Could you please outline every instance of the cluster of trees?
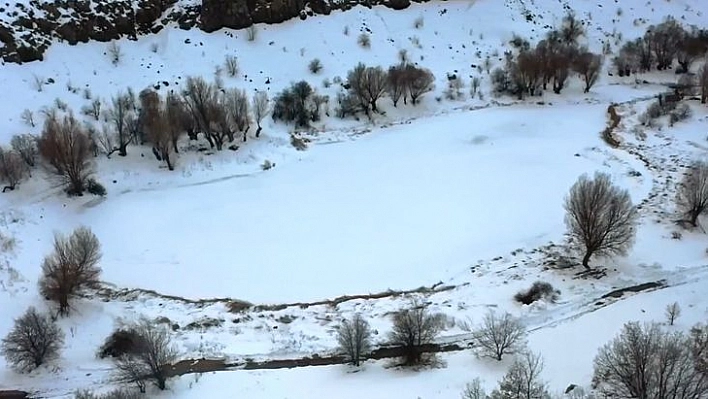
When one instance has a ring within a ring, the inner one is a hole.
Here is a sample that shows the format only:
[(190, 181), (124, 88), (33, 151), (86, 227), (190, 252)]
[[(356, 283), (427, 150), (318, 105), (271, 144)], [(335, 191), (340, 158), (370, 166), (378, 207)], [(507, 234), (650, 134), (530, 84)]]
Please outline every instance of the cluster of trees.
[[(386, 70), (380, 66), (374, 67), (359, 63), (355, 68), (348, 72), (346, 81), (341, 83), (342, 89), (337, 96), (336, 116), (343, 118), (363, 113), (370, 117), (372, 113), (380, 113), (378, 101), (388, 95), (396, 108), (401, 99), (406, 105), (409, 99), (412, 104), (416, 105), (424, 94), (434, 89), (434, 75), (428, 70), (404, 61)], [(324, 105), (326, 115), (329, 115), (329, 96), (320, 95), (305, 81), (299, 81), (285, 89), (275, 97), (272, 115), (273, 119), (294, 123), (299, 127), (308, 127), (310, 123), (320, 120)]]
[(664, 22), (649, 27), (643, 37), (627, 42), (621, 47), (617, 56), (612, 61), (619, 75), (624, 76), (649, 71), (653, 69), (662, 70), (671, 68), (675, 60), (679, 65), (676, 73), (687, 73), (692, 63), (705, 55), (708, 48), (708, 31), (694, 27), (686, 28), (672, 17), (668, 17)]
[(573, 14), (567, 14), (561, 27), (548, 32), (545, 39), (538, 42), (533, 48), (528, 41), (516, 36), (511, 43), (515, 50), (504, 53), (506, 58), (504, 67), (495, 68), (491, 77), (494, 90), (497, 94), (505, 94), (516, 95), (520, 100), (526, 95), (536, 95), (547, 89), (550, 83), (555, 94), (560, 94), (567, 82), (571, 71), (577, 73), (585, 84), (584, 92), (588, 92), (598, 79), (603, 61), (602, 55), (591, 53), (584, 47), (580, 46), (579, 39), (586, 33), (582, 22), (578, 21)]

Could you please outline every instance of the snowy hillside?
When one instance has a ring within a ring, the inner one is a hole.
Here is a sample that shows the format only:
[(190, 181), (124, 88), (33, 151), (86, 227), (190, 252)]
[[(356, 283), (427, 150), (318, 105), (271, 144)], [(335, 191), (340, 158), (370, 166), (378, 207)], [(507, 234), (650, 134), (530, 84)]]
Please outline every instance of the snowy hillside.
[[(72, 398), (77, 388), (105, 391), (124, 385), (115, 377), (112, 360), (96, 358), (97, 350), (114, 329), (143, 317), (169, 328), (180, 359), (206, 359), (238, 365), (230, 370), (188, 374), (170, 379), (167, 392), (148, 387), (147, 397), (166, 398), (458, 398), (466, 383), (479, 376), (490, 392), (513, 362), (479, 359), (468, 349), (438, 355), (442, 366), (415, 371), (391, 367), (388, 360), (369, 360), (358, 373), (343, 365), (271, 370), (240, 370), (247, 363), (336, 354), (338, 324), (360, 312), (375, 332), (374, 345), (386, 345), (394, 313), (418, 299), (445, 316), (445, 327), (435, 342), (465, 346), (473, 338), (464, 323), (479, 323), (489, 308), (519, 317), (528, 332), (529, 348), (543, 355), (545, 366), (541, 376), (552, 393), (561, 395), (569, 384), (591, 387), (594, 355), (630, 321), (664, 321), (664, 306), (677, 301), (684, 312), (670, 331), (686, 331), (696, 323), (708, 321), (708, 244), (701, 228), (685, 230), (674, 223), (677, 185), (690, 162), (707, 155), (708, 106), (686, 99), (693, 116), (672, 126), (641, 126), (641, 116), (658, 95), (679, 79), (672, 69), (618, 77), (610, 60), (622, 45), (671, 15), (685, 26), (707, 27), (708, 4), (698, 0), (601, 1), (475, 0), (414, 4), (404, 10), (362, 7), (241, 30), (183, 30), (173, 21), (157, 33), (108, 43), (51, 43), (40, 62), (0, 65), (0, 85), (4, 90), (0, 144), (6, 148), (15, 134), (41, 135), (48, 114), (72, 115), (97, 135), (103, 131), (112, 101), (118, 94), (152, 88), (162, 96), (182, 92), (189, 77), (200, 76), (224, 90), (235, 88), (276, 96), (296, 81), (305, 80), (327, 99), (320, 120), (303, 129), (266, 116), (260, 138), (250, 129), (248, 140), (217, 152), (203, 139), (179, 138), (173, 172), (157, 160), (150, 145), (130, 144), (126, 156), (98, 154), (91, 158), (97, 180), (107, 188), (107, 195), (68, 197), (50, 168), (38, 167), (14, 189), (0, 195), (0, 337), (5, 337), (29, 305), (44, 311), (54, 308), (38, 291), (42, 260), (52, 252), (55, 233), (68, 234), (80, 225), (90, 227), (101, 243), (101, 286), (73, 301), (70, 316), (57, 319), (66, 336), (60, 358), (29, 373), (19, 373), (0, 356), (0, 390), (20, 389), (47, 398)], [(574, 72), (560, 96), (549, 89), (538, 97), (494, 96), (490, 70), (501, 66), (515, 34), (536, 43), (572, 9), (588, 33), (579, 40), (593, 53), (607, 52), (598, 81), (588, 93)], [(567, 248), (564, 197), (581, 174), (608, 173), (615, 184), (627, 190), (640, 215), (635, 244), (626, 256), (591, 259), (598, 276), (583, 276), (580, 255)], [(336, 100), (349, 71), (359, 62), (387, 69), (405, 56), (409, 62), (433, 71), (435, 88), (416, 105), (379, 100), (381, 113), (338, 119)], [(557, 300), (521, 305), (512, 296), (540, 279), (560, 290)], [(611, 103), (622, 118), (614, 133), (620, 145), (615, 149), (602, 139)], [(461, 98), (449, 99), (445, 92), (453, 75), (464, 81)], [(607, 296), (613, 290), (654, 282), (646, 291)], [(235, 58), (239, 69), (232, 77), (225, 62)], [(323, 69), (313, 74), (309, 65), (317, 58)], [(102, 117), (87, 111), (98, 103)]]

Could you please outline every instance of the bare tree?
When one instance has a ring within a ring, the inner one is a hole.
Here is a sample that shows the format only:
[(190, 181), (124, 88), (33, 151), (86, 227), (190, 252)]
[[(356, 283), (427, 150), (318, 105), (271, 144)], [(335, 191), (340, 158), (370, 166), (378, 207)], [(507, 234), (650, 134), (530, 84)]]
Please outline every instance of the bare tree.
[(82, 114), (92, 117), (96, 121), (100, 121), (101, 111), (101, 106), (102, 104), (99, 98), (94, 99), (88, 104), (82, 107)]
[(179, 153), (178, 143), (180, 139), (192, 126), (192, 121), (191, 116), (179, 96), (173, 92), (169, 92), (166, 97), (165, 102), (165, 110), (168, 126), (170, 141), (172, 145), (172, 151), (175, 153)]
[(269, 102), (268, 93), (265, 91), (257, 91), (254, 95), (252, 99), (253, 116), (257, 125), (257, 130), (255, 135), (258, 139), (262, 130), (261, 122), (269, 111)]
[(628, 191), (613, 185), (610, 176), (604, 173), (596, 173), (592, 180), (586, 175), (581, 176), (575, 184), (571, 187), (569, 195), (565, 198), (565, 206), (566, 214), (565, 221), (570, 238), (584, 249), (584, 254), (582, 263), (584, 267), (589, 268), (588, 262), (593, 254), (625, 254), (633, 244), (638, 216), (637, 212), (631, 201)]
[(366, 67), (363, 63), (359, 63), (353, 70), (349, 71), (347, 79), (350, 94), (359, 102), (363, 110), (368, 114), (369, 110), (374, 112), (378, 112), (377, 101), (385, 92), (387, 80), (387, 73), (380, 67)]
[(26, 164), (27, 166), (31, 168), (35, 166), (38, 154), (37, 141), (36, 137), (30, 134), (21, 134), (19, 135), (14, 135), (10, 141), (13, 150), (17, 152)]
[(698, 227), (698, 218), (708, 210), (708, 162), (702, 161), (694, 161), (689, 167), (682, 180), (678, 188), (677, 202), (678, 208), (686, 222), (690, 223), (694, 227)]
[(547, 390), (546, 385), (540, 378), (540, 374), (544, 367), (542, 358), (539, 354), (535, 354), (529, 351), (525, 351), (518, 359), (516, 359), (508, 371), (499, 383), (499, 387), (492, 392), (489, 399), (550, 399), (550, 395)]
[(107, 118), (112, 128), (112, 132), (115, 138), (116, 147), (108, 152), (108, 157), (113, 152), (117, 151), (120, 156), (127, 156), (127, 148), (133, 139), (130, 129), (130, 119), (134, 117), (134, 98), (128, 93), (120, 93), (112, 99), (112, 106), (107, 113)]
[(691, 65), (693, 62), (704, 55), (708, 49), (708, 33), (705, 31), (700, 31), (694, 28), (689, 32), (684, 32), (679, 43), (676, 56), (680, 66), (679, 73), (688, 73)]
[(347, 320), (343, 320), (337, 331), (337, 338), (340, 349), (345, 353), (349, 360), (353, 365), (358, 367), (363, 356), (367, 354), (371, 348), (371, 331), (368, 322), (359, 314), (355, 314), (351, 321)]
[(424, 94), (433, 90), (434, 88), (434, 76), (430, 70), (417, 67), (408, 63), (405, 67), (405, 85), (406, 91), (411, 100), (412, 105), (416, 105), (420, 97)]
[(145, 392), (146, 382), (151, 382), (161, 390), (166, 389), (166, 383), (171, 366), (177, 359), (178, 353), (172, 343), (169, 331), (162, 325), (143, 319), (132, 328), (140, 338), (137, 343), (133, 353), (121, 356), (116, 362), (116, 367), (119, 378), (131, 383), (135, 383), (141, 392)]
[(215, 145), (213, 136), (214, 132), (212, 127), (216, 124), (217, 115), (215, 115), (215, 110), (218, 110), (218, 97), (216, 87), (208, 83), (202, 77), (188, 77), (186, 84), (186, 88), (183, 93), (184, 101), (191, 113), (193, 118), (194, 124), (197, 128), (205, 137), (213, 149)]
[(708, 324), (704, 323), (700, 323), (693, 326), (690, 331), (691, 349), (696, 366), (696, 370), (702, 374), (706, 378), (708, 378)]
[(85, 182), (91, 172), (90, 158), (91, 154), (91, 143), (87, 132), (73, 116), (69, 115), (60, 120), (51, 118), (47, 120), (37, 144), (41, 156), (56, 170), (57, 174), (66, 179), (67, 191), (70, 195), (82, 195), (85, 190)]
[(252, 42), (256, 40), (258, 31), (256, 26), (257, 25), (253, 24), (246, 28), (247, 40)]
[(0, 177), (6, 185), (3, 187), (2, 192), (9, 190), (11, 191), (15, 189), (18, 183), (25, 177), (27, 170), (27, 166), (17, 152), (8, 150), (0, 147)]
[(406, 365), (411, 365), (420, 364), (422, 357), (421, 346), (432, 342), (442, 329), (444, 325), (444, 320), (441, 314), (430, 314), (426, 309), (424, 305), (414, 302), (409, 309), (405, 309), (401, 310), (394, 315), (393, 328), (389, 336), (391, 343), (401, 346), (404, 350)]
[(598, 80), (603, 60), (601, 55), (589, 52), (585, 52), (575, 57), (573, 64), (573, 68), (582, 78), (585, 84), (584, 92), (587, 93)]
[(700, 88), (701, 94), (700, 93), (701, 99), (701, 103), (705, 104), (708, 99), (708, 58), (704, 65), (700, 69), (698, 75), (698, 84)]
[(406, 95), (405, 72), (406, 63), (400, 63), (389, 68), (387, 76), (387, 82), (386, 89), (389, 96), (392, 99), (394, 107), (396, 107), (401, 97)]
[(708, 393), (708, 378), (700, 372), (692, 348), (691, 338), (687, 337), (681, 332), (666, 332), (656, 323), (642, 325), (637, 322), (631, 322), (624, 325), (621, 333), (610, 342), (602, 347), (595, 358), (593, 384), (601, 393), (612, 393), (612, 398), (693, 399), (703, 399)]
[[(226, 112), (227, 121), (231, 132), (240, 132), (242, 135), (242, 141), (247, 142), (247, 133), (250, 128), (250, 103), (245, 90), (233, 88), (225, 91), (223, 95), (224, 97), (224, 104)], [(233, 141), (233, 137), (229, 136), (229, 141)]]
[(54, 320), (47, 315), (40, 314), (34, 307), (30, 307), (24, 314), (15, 320), (13, 328), (3, 340), (0, 345), (0, 352), (12, 366), (21, 371), (30, 371), (56, 358), (64, 342), (64, 334)]
[(578, 20), (573, 12), (570, 12), (564, 16), (560, 29), (560, 38), (563, 44), (568, 45), (577, 45), (579, 38), (585, 34), (585, 29), (583, 25), (583, 22)]
[(158, 161), (164, 161), (170, 171), (174, 170), (174, 166), (171, 157), (174, 146), (173, 137), (174, 133), (173, 123), (178, 123), (179, 121), (170, 119), (168, 113), (168, 105), (163, 102), (158, 93), (150, 89), (146, 89), (140, 93), (140, 99), (142, 106), (141, 123), (150, 143), (152, 144), (154, 154)]
[(657, 65), (657, 70), (662, 70), (670, 68), (677, 53), (682, 39), (684, 37), (685, 31), (677, 21), (673, 18), (669, 16), (665, 21), (658, 25), (649, 27), (644, 37), (654, 55)]
[(666, 306), (665, 313), (669, 325), (673, 326), (675, 321), (681, 314), (681, 309), (678, 303), (679, 302), (674, 302)]
[(482, 388), (482, 383), (479, 378), (475, 378), (472, 382), (466, 384), (465, 388), (461, 395), (462, 399), (487, 399), (488, 397), (483, 387)]
[(101, 258), (100, 244), (97, 238), (88, 227), (79, 227), (68, 237), (55, 233), (54, 244), (54, 252), (44, 258), (42, 266), (42, 275), (39, 281), (40, 292), (45, 298), (59, 303), (59, 315), (68, 315), (70, 308), (69, 300), (80, 294), (87, 288), (96, 286), (99, 282), (101, 268), (97, 265)]
[(488, 357), (501, 361), (504, 355), (508, 355), (515, 354), (524, 347), (525, 343), (526, 330), (521, 321), (508, 313), (498, 314), (493, 311), (489, 311), (485, 316), (481, 324), (474, 329), (473, 336), (478, 346), (479, 354)]

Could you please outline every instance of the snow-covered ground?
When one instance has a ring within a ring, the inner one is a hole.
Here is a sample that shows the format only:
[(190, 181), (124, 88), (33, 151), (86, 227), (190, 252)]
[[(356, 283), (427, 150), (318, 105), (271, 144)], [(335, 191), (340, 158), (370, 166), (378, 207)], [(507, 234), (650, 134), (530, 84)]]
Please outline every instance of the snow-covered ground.
[[(604, 75), (588, 95), (575, 77), (561, 97), (550, 94), (523, 102), (490, 97), (487, 73), (476, 68), (489, 55), (497, 65), (513, 32), (535, 40), (564, 16), (564, 2), (479, 1), (418, 3), (403, 11), (360, 7), (348, 12), (260, 27), (256, 42), (247, 42), (244, 32), (204, 32), (169, 29), (134, 42), (122, 42), (123, 59), (117, 67), (110, 64), (104, 44), (53, 45), (42, 63), (1, 66), (0, 84), (13, 98), (3, 103), (3, 142), (16, 133), (41, 131), (40, 109), (59, 98), (77, 111), (88, 103), (83, 88), (106, 102), (120, 90), (160, 84), (162, 92), (176, 87), (191, 74), (213, 78), (226, 53), (237, 55), (242, 71), (235, 79), (220, 73), (226, 87), (269, 90), (272, 96), (293, 81), (303, 79), (334, 99), (337, 85), (326, 88), (322, 81), (342, 77), (358, 62), (387, 66), (396, 63), (399, 49), (435, 73), (437, 88), (417, 107), (392, 107), (387, 99), (381, 100), (386, 113), (371, 122), (326, 118), (314, 126), (307, 151), (296, 151), (290, 144), (290, 127), (266, 119), (263, 138), (251, 140), (236, 152), (209, 153), (182, 151), (174, 173), (159, 167), (148, 147), (129, 147), (129, 157), (97, 158), (97, 175), (108, 189), (107, 197), (66, 198), (55, 184), (36, 176), (0, 198), (0, 232), (16, 241), (0, 261), (0, 337), (29, 305), (47, 307), (35, 288), (42, 258), (50, 252), (54, 231), (67, 232), (80, 225), (89, 225), (102, 242), (102, 277), (117, 293), (79, 300), (71, 317), (59, 320), (68, 337), (59, 362), (27, 375), (16, 374), (0, 359), (0, 388), (40, 391), (46, 397), (63, 397), (78, 388), (111, 387), (111, 362), (95, 359), (96, 349), (115, 326), (143, 315), (179, 326), (174, 338), (183, 358), (270, 359), (332, 352), (335, 346), (334, 328), (342, 318), (361, 311), (377, 331), (376, 342), (384, 342), (392, 312), (406, 305), (411, 297), (422, 297), (451, 320), (440, 340), (453, 341), (464, 336), (459, 321), (476, 321), (491, 307), (520, 315), (530, 329), (529, 347), (544, 354), (546, 379), (554, 392), (562, 392), (568, 384), (589, 385), (594, 353), (629, 320), (662, 320), (664, 305), (677, 300), (685, 311), (676, 328), (685, 328), (708, 317), (706, 234), (685, 231), (681, 240), (672, 239), (672, 199), (682, 168), (691, 159), (705, 155), (708, 108), (693, 103), (693, 119), (640, 137), (633, 128), (649, 97), (665, 88)], [(160, 397), (190, 398), (215, 397), (288, 398), (352, 397), (457, 398), (464, 384), (479, 375), (491, 389), (509, 364), (478, 360), (468, 351), (441, 356), (445, 367), (415, 372), (386, 368), (386, 362), (370, 362), (357, 374), (342, 365), (271, 371), (235, 371), (177, 378)], [(607, 171), (643, 208), (637, 243), (627, 258), (594, 259), (594, 267), (607, 267), (607, 277), (598, 280), (574, 278), (576, 270), (549, 269), (545, 261), (564, 252), (563, 197), (580, 174)], [(588, 25), (587, 45), (598, 52), (604, 40), (632, 39), (669, 14), (687, 24), (700, 23), (708, 8), (702, 1), (626, 1), (621, 12), (605, 2), (585, 0), (570, 4)], [(129, 289), (140, 288), (187, 299), (230, 298), (261, 304), (308, 302), (341, 296), (431, 286), (439, 282), (452, 289), (431, 293), (272, 310), (266, 308), (237, 315), (228, 311), (228, 300), (194, 303)], [(458, 101), (440, 100), (449, 73), (481, 77), (483, 97)], [(537, 279), (550, 282), (562, 291), (558, 302), (519, 306), (511, 296)], [(665, 278), (670, 288), (598, 304), (599, 297), (613, 289)], [(610, 149), (599, 137), (610, 102), (619, 103), (621, 148)], [(358, 47), (356, 38), (365, 28), (371, 29), (371, 49)], [(24, 109), (35, 111), (36, 128), (25, 126), (18, 117)], [(673, 72), (642, 77), (656, 83), (675, 81)], [(318, 57), (325, 67), (318, 76), (307, 72), (307, 64)], [(34, 76), (54, 79), (39, 92), (33, 88)], [(272, 170), (260, 170), (264, 159), (277, 164)], [(425, 21), (419, 30), (412, 25), (419, 16)], [(531, 23), (521, 15), (527, 11), (536, 16)]]

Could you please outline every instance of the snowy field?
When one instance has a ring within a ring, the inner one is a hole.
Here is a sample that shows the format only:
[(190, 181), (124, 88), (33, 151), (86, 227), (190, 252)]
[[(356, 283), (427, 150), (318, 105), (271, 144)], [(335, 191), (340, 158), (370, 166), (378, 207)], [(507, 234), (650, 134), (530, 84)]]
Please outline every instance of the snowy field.
[[(626, 320), (663, 321), (664, 306), (678, 300), (684, 312), (674, 330), (708, 320), (708, 241), (702, 231), (684, 232), (681, 240), (672, 239), (675, 186), (686, 163), (708, 151), (708, 108), (693, 101), (691, 120), (639, 137), (633, 129), (652, 96), (677, 79), (672, 72), (646, 74), (647, 84), (603, 74), (591, 92), (583, 95), (581, 82), (575, 77), (560, 97), (550, 93), (524, 101), (491, 97), (488, 75), (475, 67), (489, 55), (498, 66), (514, 32), (535, 41), (565, 14), (563, 1), (476, 1), (418, 3), (403, 11), (359, 7), (347, 12), (259, 27), (257, 40), (249, 43), (244, 32), (219, 31), (209, 34), (172, 28), (134, 42), (122, 41), (123, 59), (117, 67), (110, 64), (104, 43), (51, 46), (43, 62), (0, 66), (0, 85), (11, 95), (0, 111), (5, 122), (0, 141), (7, 142), (14, 133), (41, 132), (41, 109), (59, 98), (77, 111), (88, 102), (84, 89), (107, 103), (118, 91), (160, 84), (162, 94), (195, 74), (211, 80), (226, 54), (237, 55), (241, 70), (236, 78), (223, 77), (226, 87), (270, 91), (271, 97), (295, 80), (306, 79), (321, 93), (335, 97), (337, 84), (325, 88), (324, 81), (344, 76), (359, 61), (386, 67), (397, 62), (399, 49), (436, 74), (436, 88), (418, 107), (393, 107), (388, 99), (380, 100), (385, 113), (371, 121), (326, 117), (304, 135), (312, 141), (304, 152), (290, 146), (291, 127), (266, 118), (262, 138), (252, 139), (238, 150), (213, 153), (190, 151), (186, 139), (173, 173), (160, 166), (147, 147), (129, 146), (129, 156), (96, 159), (97, 178), (108, 188), (107, 197), (67, 198), (41, 171), (15, 191), (0, 196), (0, 231), (16, 243), (0, 257), (0, 338), (29, 305), (48, 308), (36, 289), (42, 260), (52, 249), (53, 234), (86, 225), (99, 237), (102, 247), (102, 278), (116, 295), (79, 299), (71, 316), (58, 321), (68, 336), (58, 362), (25, 375), (12, 371), (0, 357), (0, 389), (25, 389), (50, 398), (69, 398), (76, 388), (115, 387), (110, 361), (96, 359), (96, 350), (114, 327), (143, 315), (179, 326), (173, 337), (182, 358), (269, 359), (332, 353), (336, 347), (334, 329), (341, 319), (361, 311), (378, 332), (375, 343), (385, 343), (392, 312), (405, 306), (412, 297), (423, 298), (452, 322), (440, 336), (443, 343), (466, 337), (458, 322), (470, 319), (476, 323), (489, 308), (504, 310), (522, 318), (530, 331), (529, 346), (545, 356), (544, 378), (553, 392), (560, 393), (571, 383), (589, 387), (596, 349), (617, 334)], [(235, 371), (190, 375), (170, 380), (168, 392), (151, 392), (149, 397), (191, 399), (208, 397), (291, 398), (457, 398), (465, 383), (479, 376), (491, 390), (510, 364), (477, 359), (469, 350), (439, 356), (445, 366), (417, 372), (388, 368), (386, 362), (369, 362), (356, 374), (343, 365), (267, 371)], [(565, 250), (563, 198), (580, 174), (605, 171), (642, 206), (637, 243), (627, 257), (592, 259), (593, 267), (607, 267), (607, 276), (598, 280), (573, 278), (582, 266), (569, 270), (548, 269), (547, 259)], [(619, 4), (585, 0), (570, 3), (579, 18), (588, 22), (586, 44), (599, 53), (604, 40), (633, 39), (669, 14), (687, 24), (705, 24), (708, 5), (701, 1), (627, 1)], [(236, 316), (228, 310), (229, 299), (203, 304), (178, 299), (228, 298), (269, 305), (324, 300), (340, 296), (429, 287), (440, 282), (451, 289), (433, 293), (323, 305), (254, 310)], [(482, 98), (443, 99), (447, 73), (482, 77)], [(511, 297), (537, 280), (549, 281), (562, 292), (558, 302), (520, 306)], [(596, 303), (613, 289), (665, 279), (669, 288)], [(618, 102), (620, 149), (610, 148), (598, 135), (607, 126), (607, 106)], [(25, 108), (34, 112), (38, 121), (34, 129), (23, 124), (19, 116)], [(371, 49), (357, 46), (357, 35), (371, 29)], [(313, 58), (320, 58), (325, 70), (314, 76), (306, 67)], [(34, 76), (55, 80), (38, 91), (33, 88)], [(184, 328), (192, 323), (217, 320), (213, 327)], [(534, 22), (525, 21), (523, 8), (537, 16)], [(276, 163), (274, 169), (260, 170), (264, 160)], [(418, 17), (425, 21), (421, 29), (413, 26)]]

